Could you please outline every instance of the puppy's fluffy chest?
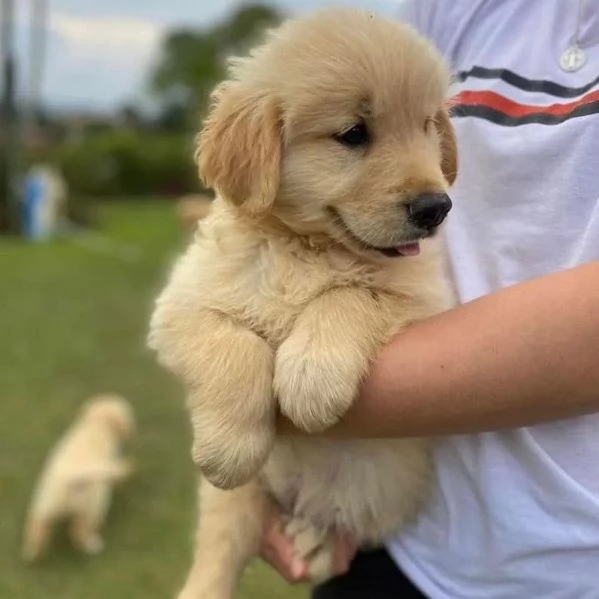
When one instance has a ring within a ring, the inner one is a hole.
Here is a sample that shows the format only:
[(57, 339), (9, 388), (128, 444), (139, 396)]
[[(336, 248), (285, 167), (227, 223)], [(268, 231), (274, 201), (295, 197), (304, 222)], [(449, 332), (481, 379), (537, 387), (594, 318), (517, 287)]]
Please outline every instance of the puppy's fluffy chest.
[[(181, 269), (186, 273), (193, 268), (191, 276), (181, 276), (182, 285), (193, 281), (195, 302), (228, 315), (265, 338), (275, 347), (287, 337), (297, 317), (312, 300), (334, 288), (349, 287), (368, 289), (377, 297), (384, 299), (392, 329), (392, 319), (408, 309), (429, 314), (444, 308), (445, 291), (437, 286), (422, 290), (422, 269), (436, 269), (436, 259), (431, 260), (433, 250), (426, 250), (427, 255), (415, 258), (388, 260), (381, 264), (370, 264), (349, 255), (347, 251), (335, 248), (320, 249), (308, 247), (299, 239), (262, 235), (255, 231), (242, 229), (233, 219), (219, 219), (217, 212), (214, 217), (203, 224), (194, 244), (189, 251)], [(430, 280), (439, 281), (437, 275)]]

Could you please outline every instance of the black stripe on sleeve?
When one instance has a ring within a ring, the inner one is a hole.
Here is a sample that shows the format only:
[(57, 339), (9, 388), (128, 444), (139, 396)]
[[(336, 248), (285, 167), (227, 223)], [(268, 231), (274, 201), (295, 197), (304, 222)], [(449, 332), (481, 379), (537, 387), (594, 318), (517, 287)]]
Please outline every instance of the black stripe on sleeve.
[(524, 91), (535, 92), (540, 92), (562, 98), (572, 98), (582, 95), (587, 92), (599, 83), (599, 76), (584, 86), (576, 88), (564, 86), (548, 80), (540, 80), (528, 79), (507, 69), (490, 69), (478, 66), (474, 66), (470, 70), (457, 72), (456, 76), (457, 80), (462, 82), (471, 77), (481, 79), (499, 79), (511, 85)]
[(599, 113), (599, 100), (579, 107), (567, 114), (561, 115), (540, 112), (518, 117), (513, 117), (493, 108), (483, 105), (455, 105), (451, 111), (452, 118), (460, 118), (471, 117), (480, 118), (502, 126), (511, 127), (535, 123), (537, 124), (552, 125), (559, 124), (571, 119)]

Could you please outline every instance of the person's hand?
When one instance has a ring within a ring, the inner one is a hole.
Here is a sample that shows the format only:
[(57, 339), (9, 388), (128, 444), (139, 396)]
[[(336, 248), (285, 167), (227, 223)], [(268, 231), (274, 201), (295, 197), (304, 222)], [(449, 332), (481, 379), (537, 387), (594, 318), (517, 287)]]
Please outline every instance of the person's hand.
[[(291, 583), (305, 582), (309, 581), (308, 566), (307, 562), (295, 556), (292, 540), (285, 536), (281, 517), (278, 511), (273, 508), (269, 513), (263, 533), (260, 551), (261, 557), (267, 562), (285, 579)], [(338, 576), (347, 572), (357, 549), (354, 540), (348, 537), (340, 536), (336, 542), (332, 576)]]

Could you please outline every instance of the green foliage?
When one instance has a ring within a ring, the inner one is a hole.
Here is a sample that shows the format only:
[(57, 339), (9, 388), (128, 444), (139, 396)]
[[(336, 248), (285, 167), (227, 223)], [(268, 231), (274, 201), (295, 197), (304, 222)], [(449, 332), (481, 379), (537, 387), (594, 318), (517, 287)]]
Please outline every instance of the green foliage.
[(172, 112), (175, 106), (181, 108), (187, 116), (187, 126), (192, 125), (197, 115), (203, 108), (210, 92), (216, 83), (224, 77), (226, 60), (229, 56), (244, 53), (250, 45), (254, 44), (265, 29), (280, 22), (282, 16), (272, 8), (257, 4), (242, 7), (227, 20), (208, 30), (176, 30), (169, 34), (164, 41), (160, 60), (150, 79), (150, 89), (161, 104), (164, 112)]
[[(130, 105), (123, 107), (119, 119), (86, 124), (75, 140), (70, 140), (68, 131), (62, 131), (64, 142), (43, 149), (44, 157), (38, 152), (30, 159), (53, 163), (59, 167), (67, 179), (72, 198), (98, 198), (149, 195), (175, 195), (202, 190), (193, 161), (193, 136), (198, 128), (199, 116), (214, 85), (224, 77), (226, 57), (246, 52), (249, 45), (254, 44), (265, 29), (279, 22), (282, 17), (274, 9), (257, 4), (241, 7), (225, 21), (205, 30), (175, 30), (165, 37), (160, 60), (150, 79), (150, 87), (160, 107), (156, 120), (145, 119), (143, 112)], [(78, 205), (75, 221), (89, 220), (89, 208)]]
[(115, 129), (91, 135), (76, 143), (67, 143), (56, 150), (53, 160), (61, 169), (69, 183), (70, 190), (72, 195), (99, 197), (133, 195), (170, 195), (184, 193), (198, 188), (196, 169), (192, 159), (192, 139), (177, 134), (141, 131), (129, 129)]
[[(191, 442), (182, 389), (159, 365), (144, 345), (152, 303), (167, 271), (174, 252), (183, 248), (183, 238), (171, 203), (138, 201), (125, 203), (113, 202), (101, 206), (99, 217), (104, 226), (103, 234), (116, 245), (99, 244), (93, 236), (44, 244), (31, 244), (0, 238), (0, 374), (1, 388), (0, 421), (0, 483), (2, 508), (0, 512), (0, 599), (161, 599), (175, 597), (191, 562), (193, 530), (195, 525), (195, 474), (190, 458)], [(107, 546), (104, 554), (88, 558), (73, 551), (62, 529), (46, 559), (35, 566), (25, 566), (19, 557), (24, 513), (46, 453), (70, 423), (82, 402), (90, 395), (104, 391), (122, 393), (132, 402), (137, 416), (138, 435), (131, 445), (137, 468), (135, 477), (117, 488), (105, 531)], [(257, 562), (251, 565), (237, 599), (306, 599), (306, 589), (291, 587), (265, 566)], [(140, 251), (136, 260), (120, 258), (118, 253), (132, 246)]]
[(246, 52), (252, 44), (257, 43), (265, 30), (279, 23), (283, 16), (271, 7), (256, 4), (254, 5), (247, 5), (234, 14), (223, 24), (215, 29), (213, 34), (220, 42), (221, 51), (229, 54), (238, 54)]
[(152, 88), (158, 97), (168, 104), (175, 103), (186, 103), (194, 100), (199, 96), (206, 93), (222, 75), (222, 69), (218, 56), (218, 46), (214, 37), (191, 31), (175, 31), (168, 35), (164, 43), (163, 54), (161, 61), (152, 78)]

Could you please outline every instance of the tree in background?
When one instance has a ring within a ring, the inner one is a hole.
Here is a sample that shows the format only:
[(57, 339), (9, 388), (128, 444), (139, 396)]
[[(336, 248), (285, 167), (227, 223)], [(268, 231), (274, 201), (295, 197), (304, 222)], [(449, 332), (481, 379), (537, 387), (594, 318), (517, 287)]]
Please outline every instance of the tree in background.
[(45, 162), (58, 167), (67, 179), (72, 198), (69, 205), (79, 223), (86, 220), (85, 212), (92, 206), (87, 199), (99, 200), (114, 197), (171, 197), (186, 193), (203, 191), (193, 159), (193, 139), (198, 127), (198, 119), (215, 84), (224, 77), (227, 57), (245, 52), (259, 37), (265, 28), (278, 24), (282, 15), (267, 6), (245, 4), (225, 20), (204, 29), (175, 30), (165, 36), (159, 62), (149, 76), (150, 89), (158, 103), (160, 110), (157, 116), (134, 104), (126, 104), (111, 115), (73, 114), (56, 115), (40, 113), (35, 120), (43, 127), (43, 143), (29, 143), (28, 162)]
[(257, 4), (243, 6), (226, 20), (210, 29), (202, 30), (176, 30), (167, 35), (163, 43), (161, 57), (157, 66), (150, 78), (150, 89), (161, 106), (161, 113), (157, 122), (164, 127), (173, 130), (193, 129), (197, 124), (197, 115), (203, 110), (210, 92), (216, 83), (224, 77), (227, 57), (242, 53), (255, 42), (265, 29), (279, 23), (283, 15), (270, 7)]

